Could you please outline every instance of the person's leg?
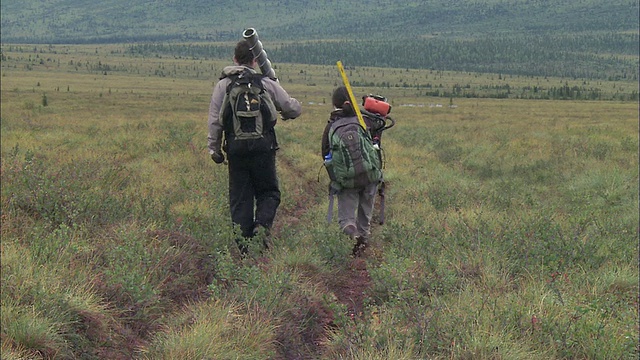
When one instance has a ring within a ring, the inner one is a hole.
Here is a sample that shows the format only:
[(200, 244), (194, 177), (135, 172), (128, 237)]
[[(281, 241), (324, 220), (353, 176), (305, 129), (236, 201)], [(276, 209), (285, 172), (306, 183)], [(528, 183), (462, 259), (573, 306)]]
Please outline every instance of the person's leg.
[[(248, 238), (253, 236), (254, 218), (254, 190), (250, 178), (250, 171), (244, 159), (230, 159), (228, 164), (229, 168), (229, 200), (231, 215), (231, 219), (234, 225), (240, 227), (242, 238)], [(247, 248), (244, 239), (235, 239), (241, 252), (246, 254)]]
[(357, 222), (358, 236), (355, 238), (356, 242), (352, 251), (353, 256), (361, 256), (367, 248), (370, 236), (370, 227), (374, 205), (376, 192), (377, 192), (377, 184), (372, 184), (363, 189), (359, 193), (359, 199), (357, 217)]
[(344, 233), (352, 238), (358, 235), (356, 224), (356, 213), (358, 205), (358, 189), (341, 189), (337, 196), (338, 202), (338, 221), (340, 228)]
[(255, 222), (254, 226), (260, 226), (268, 230), (272, 227), (275, 216), (281, 200), (281, 193), (279, 187), (279, 183), (276, 171), (276, 162), (275, 151), (257, 154), (252, 160), (251, 181), (255, 190), (256, 207), (255, 212)]
[(358, 236), (368, 239), (370, 235), (371, 222), (377, 189), (377, 184), (374, 183), (359, 191), (358, 196), (357, 224)]

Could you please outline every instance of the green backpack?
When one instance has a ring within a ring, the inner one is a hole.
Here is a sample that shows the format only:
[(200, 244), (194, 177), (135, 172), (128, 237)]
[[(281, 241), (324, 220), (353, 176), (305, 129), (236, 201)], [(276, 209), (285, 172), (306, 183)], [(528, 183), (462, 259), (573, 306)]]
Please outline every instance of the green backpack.
[(324, 162), (329, 174), (332, 189), (337, 190), (343, 189), (362, 188), (370, 184), (377, 183), (382, 180), (382, 170), (380, 158), (378, 151), (373, 145), (372, 139), (368, 131), (361, 126), (355, 117), (341, 118), (333, 122), (328, 133), (331, 157)]

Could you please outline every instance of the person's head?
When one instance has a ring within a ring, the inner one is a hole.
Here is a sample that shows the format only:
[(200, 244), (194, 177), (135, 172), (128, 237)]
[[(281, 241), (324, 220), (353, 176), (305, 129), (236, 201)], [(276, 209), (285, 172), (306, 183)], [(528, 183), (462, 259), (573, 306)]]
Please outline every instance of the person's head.
[(350, 102), (348, 90), (345, 86), (340, 86), (333, 91), (332, 98), (332, 103), (334, 107), (338, 109), (342, 109), (345, 115), (353, 115), (354, 111)]
[(254, 66), (255, 62), (254, 56), (251, 50), (249, 42), (246, 40), (242, 40), (237, 43), (234, 52), (234, 60), (238, 65), (242, 65), (252, 67)]

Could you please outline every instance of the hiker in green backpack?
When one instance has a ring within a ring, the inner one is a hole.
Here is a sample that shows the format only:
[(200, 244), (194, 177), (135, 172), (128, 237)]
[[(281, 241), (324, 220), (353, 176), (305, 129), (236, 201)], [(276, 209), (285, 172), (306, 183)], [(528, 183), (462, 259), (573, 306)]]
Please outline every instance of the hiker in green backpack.
[[(211, 99), (208, 118), (208, 147), (211, 158), (217, 164), (228, 163), (229, 177), (229, 196), (231, 219), (234, 225), (240, 227), (242, 238), (235, 239), (242, 254), (246, 254), (248, 250), (248, 242), (262, 230), (268, 238), (280, 201), (280, 192), (276, 169), (276, 151), (278, 147), (274, 129), (279, 112), (283, 120), (293, 119), (301, 115), (301, 104), (284, 90), (276, 79), (257, 73), (254, 69), (257, 65), (256, 59), (258, 55), (253, 53), (250, 42), (245, 39), (237, 43), (234, 53), (235, 66), (228, 66), (224, 68), (219, 82), (215, 85)], [(262, 246), (269, 247), (266, 241)]]
[(379, 155), (374, 147), (369, 130), (370, 124), (367, 124), (367, 129), (363, 129), (349, 100), (349, 95), (346, 87), (342, 86), (335, 89), (332, 96), (332, 103), (334, 107), (322, 136), (322, 155), (331, 180), (330, 187), (330, 199), (335, 194), (338, 200), (338, 222), (342, 232), (349, 236), (355, 243), (352, 253), (356, 256), (361, 256), (368, 245), (373, 209), (378, 185), (382, 179), (381, 165)]

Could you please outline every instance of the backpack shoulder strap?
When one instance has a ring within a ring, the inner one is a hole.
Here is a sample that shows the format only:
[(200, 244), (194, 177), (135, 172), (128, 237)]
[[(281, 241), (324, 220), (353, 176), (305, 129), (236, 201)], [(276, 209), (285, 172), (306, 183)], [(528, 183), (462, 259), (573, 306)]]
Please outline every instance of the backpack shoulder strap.
[(357, 120), (353, 121), (346, 121), (342, 120), (347, 118), (345, 118), (341, 118), (334, 120), (330, 127), (329, 132), (329, 138), (331, 139), (332, 135), (339, 129), (348, 126), (358, 126), (360, 134), (365, 136), (366, 137), (370, 137), (370, 135), (368, 131), (362, 127), (362, 126)]
[(256, 86), (263, 90), (265, 89), (262, 83), (262, 79), (267, 76), (257, 73), (255, 73), (249, 70), (245, 70), (245, 71), (238, 73), (221, 77), (221, 79), (227, 78), (231, 80), (226, 88), (226, 93), (228, 94), (234, 85), (251, 83), (253, 87)]

